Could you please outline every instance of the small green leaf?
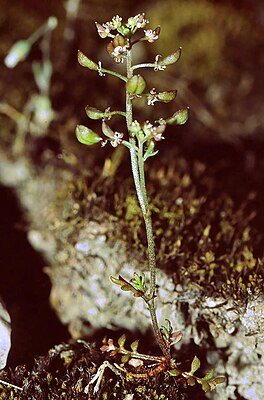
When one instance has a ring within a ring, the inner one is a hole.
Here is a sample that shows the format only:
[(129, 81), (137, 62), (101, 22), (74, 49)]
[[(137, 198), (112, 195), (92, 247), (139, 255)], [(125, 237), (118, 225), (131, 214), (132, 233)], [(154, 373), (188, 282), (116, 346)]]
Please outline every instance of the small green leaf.
[(76, 136), (79, 142), (86, 145), (92, 145), (97, 143), (101, 141), (102, 139), (102, 138), (90, 129), (88, 127), (81, 125), (77, 125), (76, 130), (75, 129)]
[(170, 338), (171, 335), (173, 330), (172, 327), (170, 320), (166, 319), (167, 325), (168, 326), (162, 325), (160, 329), (160, 330), (164, 339), (165, 339), (165, 341), (169, 342)]
[(122, 349), (123, 351), (126, 340), (126, 335), (124, 334), (120, 336), (118, 340), (118, 344), (120, 348), (121, 349)]
[(226, 381), (226, 377), (222, 376), (218, 376), (213, 379), (213, 380), (215, 384), (215, 385), (223, 383), (227, 382)]
[(136, 340), (132, 342), (130, 346), (132, 350), (132, 351), (136, 353), (138, 348), (139, 342), (139, 340)]
[(188, 112), (189, 108), (185, 108), (187, 109), (183, 109), (179, 110), (170, 117), (171, 118), (166, 119), (166, 123), (172, 125), (181, 125), (186, 123), (188, 119)]
[(180, 375), (182, 373), (177, 369), (173, 369), (168, 371), (170, 375), (175, 377)]
[(209, 383), (205, 382), (203, 382), (202, 385), (202, 389), (205, 393), (206, 392), (210, 390), (210, 386)]
[(145, 152), (144, 157), (144, 161), (148, 160), (146, 159), (153, 156), (155, 156), (158, 152), (158, 150), (154, 151), (155, 145), (154, 140), (150, 140), (148, 143), (148, 146), (146, 151)]
[(163, 59), (162, 59), (157, 63), (160, 65), (165, 66), (176, 63), (179, 59), (180, 59), (181, 55), (182, 48), (180, 46), (179, 49), (175, 52), (167, 56)]
[(204, 378), (201, 379), (205, 380), (209, 380), (213, 378), (214, 378), (215, 374), (214, 370), (209, 370), (211, 371), (208, 371), (204, 377)]
[(121, 363), (125, 364), (126, 363), (130, 360), (131, 356), (130, 354), (126, 354), (122, 356), (121, 359)]
[(144, 297), (144, 293), (142, 291), (138, 290), (132, 286), (132, 284), (127, 281), (119, 275), (119, 278), (115, 278), (111, 276), (110, 278), (113, 283), (116, 284), (121, 287), (121, 290), (126, 291), (130, 291), (132, 292), (134, 297)]
[(134, 275), (134, 279), (133, 279), (130, 281), (132, 286), (136, 289), (141, 290), (139, 291), (145, 292), (146, 290), (145, 280), (145, 276), (144, 274), (140, 275), (135, 272)]
[(87, 57), (82, 51), (78, 50), (78, 61), (80, 65), (87, 68), (91, 70), (96, 70), (97, 72), (98, 66), (98, 65)]
[(197, 370), (199, 369), (201, 364), (199, 358), (196, 356), (195, 356), (191, 364), (191, 369), (190, 374), (193, 375), (194, 375)]

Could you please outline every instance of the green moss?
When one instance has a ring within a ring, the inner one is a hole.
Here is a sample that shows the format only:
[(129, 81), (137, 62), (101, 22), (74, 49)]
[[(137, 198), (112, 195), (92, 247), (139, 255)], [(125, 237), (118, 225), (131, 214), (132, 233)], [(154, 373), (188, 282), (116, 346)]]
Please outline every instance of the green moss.
[[(167, 169), (160, 164), (158, 169), (152, 168), (150, 172), (149, 189), (151, 193), (151, 207), (157, 252), (158, 265), (174, 276), (175, 282), (187, 283), (192, 282), (201, 286), (206, 294), (210, 294), (213, 290), (215, 294), (239, 298), (242, 302), (246, 301), (248, 287), (254, 291), (261, 287), (263, 271), (263, 263), (255, 254), (257, 249), (253, 246), (261, 240), (261, 235), (255, 230), (250, 211), (250, 200), (242, 199), (240, 203), (235, 203), (231, 197), (218, 188), (218, 183), (205, 168), (199, 168), (195, 162), (188, 166), (184, 160), (179, 159), (174, 167), (170, 166), (170, 177)], [(129, 179), (119, 187), (117, 182), (115, 197), (115, 212), (118, 216), (118, 228), (114, 233), (115, 237), (129, 243), (128, 252), (133, 247), (135, 252), (139, 251), (139, 260), (143, 259), (145, 251), (145, 236), (142, 227), (142, 222), (133, 192), (133, 184)]]

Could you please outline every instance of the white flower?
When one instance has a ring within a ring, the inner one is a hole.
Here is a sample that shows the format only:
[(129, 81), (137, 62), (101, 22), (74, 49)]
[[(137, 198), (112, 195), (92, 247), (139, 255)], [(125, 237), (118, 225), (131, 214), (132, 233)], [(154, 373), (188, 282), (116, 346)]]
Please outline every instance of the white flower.
[(119, 46), (115, 47), (112, 53), (113, 57), (118, 57), (126, 54), (127, 50), (127, 46)]
[(159, 126), (155, 126), (148, 121), (146, 121), (143, 126), (143, 130), (146, 136), (151, 136), (153, 137), (155, 141), (159, 141), (163, 139), (162, 133), (164, 132), (166, 124), (160, 124)]
[(138, 14), (133, 18), (135, 19), (137, 28), (141, 28), (146, 27), (144, 26), (150, 22), (145, 18), (145, 16), (143, 12), (142, 14)]
[(154, 105), (154, 103), (158, 101), (157, 92), (156, 94), (156, 89), (154, 88), (153, 87), (150, 91), (149, 95), (147, 97), (147, 105), (155, 106)]
[(114, 137), (112, 141), (111, 139), (111, 144), (113, 147), (117, 147), (118, 145), (122, 143), (122, 139), (124, 135), (123, 133), (118, 132), (114, 132)]
[(152, 106), (154, 106), (154, 103), (159, 100), (158, 99), (156, 96), (148, 96), (147, 99), (147, 105)]
[(158, 39), (159, 35), (156, 31), (157, 30), (153, 30), (149, 29), (150, 30), (144, 30), (146, 40), (148, 40), (148, 42), (152, 43), (156, 40)]
[(152, 129), (153, 129), (153, 125), (148, 121), (146, 121), (143, 126), (143, 130), (146, 136), (151, 135)]

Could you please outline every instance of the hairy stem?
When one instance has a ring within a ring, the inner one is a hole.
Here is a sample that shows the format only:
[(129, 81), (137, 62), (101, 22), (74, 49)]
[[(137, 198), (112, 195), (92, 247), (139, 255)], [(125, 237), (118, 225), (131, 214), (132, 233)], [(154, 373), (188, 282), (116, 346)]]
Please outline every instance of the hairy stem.
[[(143, 149), (143, 144), (139, 140), (139, 144), (137, 148), (134, 135), (130, 133), (130, 128), (133, 120), (133, 113), (132, 102), (130, 94), (126, 91), (126, 118), (127, 128), (130, 135), (129, 141), (131, 146), (130, 149), (131, 164), (133, 177), (139, 203), (142, 212), (146, 230), (148, 253), (148, 265), (150, 273), (150, 291), (146, 301), (150, 314), (155, 337), (160, 348), (167, 361), (170, 361), (170, 353), (164, 341), (158, 324), (155, 306), (156, 282), (156, 261), (155, 248), (151, 215), (147, 195), (145, 180)], [(133, 75), (131, 51), (128, 49), (127, 56), (127, 79), (131, 78)]]

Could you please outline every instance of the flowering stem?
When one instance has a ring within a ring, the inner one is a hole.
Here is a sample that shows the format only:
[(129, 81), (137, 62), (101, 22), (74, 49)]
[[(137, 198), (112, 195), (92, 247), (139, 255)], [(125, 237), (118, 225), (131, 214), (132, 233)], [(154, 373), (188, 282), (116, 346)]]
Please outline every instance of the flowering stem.
[[(145, 181), (144, 161), (143, 152), (143, 142), (139, 140), (138, 148), (136, 145), (134, 134), (129, 131), (133, 120), (133, 113), (132, 102), (130, 94), (126, 90), (126, 121), (128, 130), (130, 135), (129, 141), (130, 145), (130, 152), (132, 172), (137, 195), (140, 207), (142, 212), (146, 230), (148, 253), (148, 263), (150, 274), (150, 289), (148, 297), (145, 298), (150, 314), (155, 337), (167, 361), (170, 361), (170, 353), (165, 343), (160, 330), (157, 319), (155, 306), (156, 284), (156, 260), (154, 238), (152, 224), (151, 213), (149, 209), (149, 205), (147, 195)], [(133, 72), (131, 50), (127, 50), (127, 80), (133, 76)]]

